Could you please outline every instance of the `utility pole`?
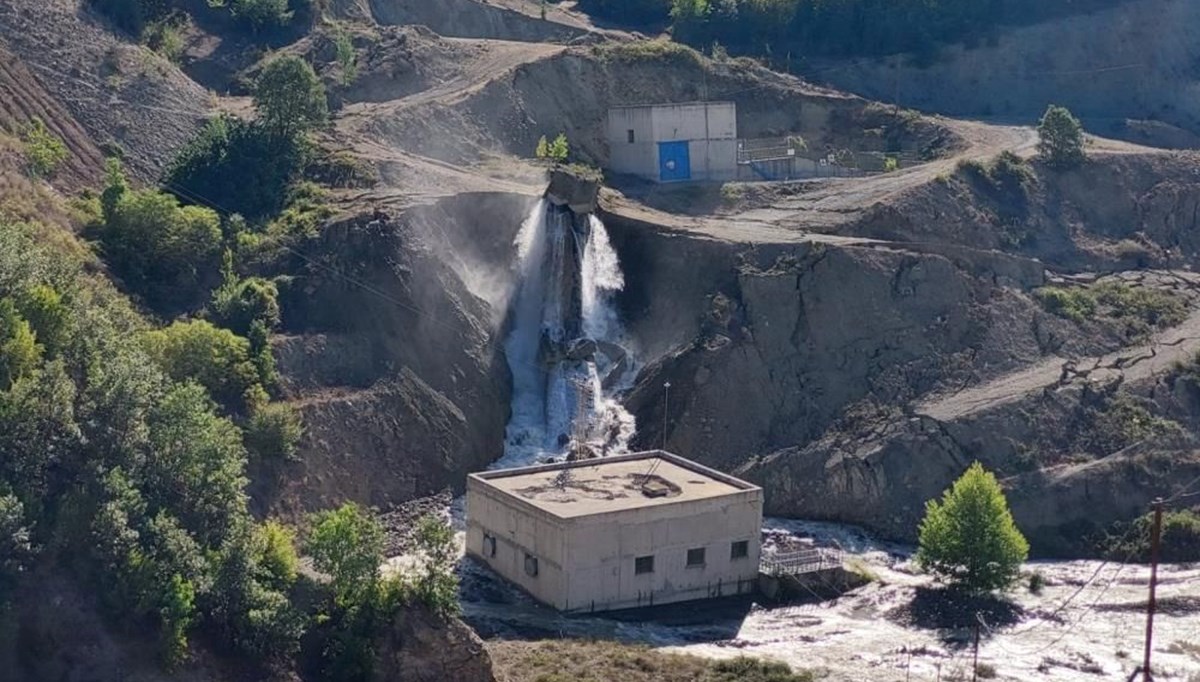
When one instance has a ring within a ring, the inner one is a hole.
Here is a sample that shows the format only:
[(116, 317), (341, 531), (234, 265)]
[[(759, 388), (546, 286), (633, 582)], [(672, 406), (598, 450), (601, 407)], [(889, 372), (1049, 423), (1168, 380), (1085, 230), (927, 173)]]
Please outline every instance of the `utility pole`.
[(977, 682), (978, 678), (978, 662), (979, 650), (980, 632), (979, 615), (977, 612), (976, 617), (976, 622), (974, 625), (974, 650), (973, 657), (972, 678), (973, 682)]
[(663, 420), (662, 443), (662, 450), (666, 451), (669, 398), (669, 389), (671, 385), (669, 381), (664, 383), (664, 405)]
[(1156, 588), (1157, 572), (1160, 552), (1161, 528), (1164, 503), (1163, 498), (1158, 498), (1152, 503), (1153, 513), (1153, 521), (1151, 541), (1151, 570), (1147, 611), (1147, 618), (1144, 657), (1142, 669), (1143, 677), (1143, 682), (1152, 682), (1151, 666), (1153, 623), (1156, 607)]

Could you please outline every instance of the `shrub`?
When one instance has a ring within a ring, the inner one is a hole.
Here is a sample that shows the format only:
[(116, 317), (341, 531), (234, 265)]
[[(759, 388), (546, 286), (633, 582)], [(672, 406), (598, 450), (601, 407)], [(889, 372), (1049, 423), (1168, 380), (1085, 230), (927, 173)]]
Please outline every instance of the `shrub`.
[(298, 137), (277, 135), (265, 125), (247, 122), (227, 115), (214, 118), (180, 151), (165, 174), (164, 186), (185, 201), (218, 205), (225, 211), (243, 216), (253, 221), (273, 215), (285, 206), (289, 188), (303, 170), (307, 152), (305, 142)]
[(1120, 393), (1107, 400), (1102, 409), (1093, 411), (1090, 415), (1090, 428), (1080, 434), (1080, 443), (1098, 454), (1106, 455), (1152, 438), (1180, 432), (1181, 428), (1176, 422), (1153, 415), (1141, 402), (1128, 393)]
[(1016, 527), (1001, 488), (995, 476), (976, 462), (945, 493), (941, 501), (931, 500), (926, 504), (926, 515), (919, 528), (919, 547), (916, 560), (921, 567), (948, 581), (954, 586), (972, 592), (984, 592), (1009, 587), (1018, 577), (1021, 564), (1028, 555), (1028, 543)]
[(21, 317), (11, 299), (3, 297), (0, 301), (0, 390), (7, 390), (19, 379), (33, 372), (41, 358), (42, 348), (38, 343), (29, 323)]
[(1033, 594), (1040, 595), (1044, 589), (1045, 585), (1045, 575), (1040, 571), (1035, 571), (1030, 573), (1028, 579), (1028, 591)]
[(63, 141), (48, 129), (43, 121), (39, 118), (34, 118), (29, 124), (25, 126), (21, 133), (27, 167), (32, 176), (42, 178), (52, 175), (55, 171), (68, 157), (69, 153)]
[(35, 335), (37, 341), (44, 349), (48, 357), (55, 357), (66, 344), (70, 322), (70, 311), (63, 301), (62, 297), (54, 288), (44, 284), (38, 284), (29, 288), (17, 300), (17, 306), (22, 317), (26, 319)]
[(811, 682), (815, 679), (810, 672), (794, 673), (787, 664), (748, 657), (740, 657), (718, 662), (713, 665), (713, 673), (710, 677), (713, 682)]
[(120, 28), (135, 37), (139, 37), (146, 24), (166, 16), (170, 12), (169, 0), (92, 0), (91, 4), (102, 14), (106, 16)]
[(153, 190), (130, 191), (109, 187), (101, 201), (113, 202), (111, 213), (99, 231), (101, 250), (109, 264), (130, 289), (143, 295), (148, 303), (157, 310), (172, 311), (193, 305), (207, 289), (215, 272), (222, 237), (219, 216), (210, 209), (192, 206), (181, 207), (175, 197)]
[(254, 101), (260, 119), (271, 132), (278, 137), (288, 138), (308, 130), (324, 122), (328, 115), (327, 102), (324, 87), (312, 67), (301, 58), (289, 55), (276, 58), (266, 65), (256, 83)]
[(208, 390), (215, 400), (231, 412), (254, 413), (257, 408), (258, 395), (262, 390), (259, 373), (252, 360), (249, 341), (225, 329), (218, 328), (203, 320), (178, 321), (163, 329), (148, 332), (143, 335), (143, 347), (167, 375), (178, 381), (195, 381)]
[(436, 613), (443, 615), (453, 614), (459, 612), (458, 591), (458, 580), (453, 571), (456, 550), (453, 531), (449, 525), (436, 516), (428, 515), (418, 521), (416, 532), (416, 545), (424, 560), (423, 570), (417, 579), (415, 587), (415, 596), (426, 606)]
[(554, 140), (548, 142), (546, 137), (542, 136), (538, 142), (535, 151), (535, 156), (540, 159), (544, 159), (559, 163), (565, 163), (569, 156), (569, 144), (565, 134), (560, 133)]
[(288, 404), (273, 403), (262, 407), (255, 411), (245, 428), (244, 438), (247, 449), (259, 458), (270, 461), (280, 461), (289, 460), (294, 457), (300, 440), (303, 434), (303, 426), (299, 413)]
[(1049, 166), (1060, 168), (1068, 168), (1077, 166), (1085, 160), (1083, 133), (1081, 123), (1064, 107), (1050, 105), (1038, 125), (1039, 140), (1038, 145), (1038, 153)]
[(256, 529), (256, 543), (260, 550), (259, 563), (266, 571), (274, 587), (281, 590), (286, 590), (294, 583), (298, 575), (299, 560), (295, 549), (295, 533), (289, 528), (275, 520), (268, 520)]
[(340, 78), (342, 85), (347, 86), (354, 82), (357, 77), (357, 59), (356, 52), (349, 33), (340, 24), (335, 27), (333, 35), (336, 59), (340, 69)]
[(242, 336), (248, 335), (255, 322), (260, 322), (268, 330), (278, 325), (280, 318), (277, 287), (270, 281), (256, 277), (240, 279), (234, 271), (231, 252), (226, 250), (222, 269), (223, 283), (212, 293), (211, 316), (216, 323)]
[(23, 504), (13, 494), (0, 494), (0, 608), (3, 608), (8, 595), (14, 587), (20, 574), (27, 568), (27, 564), (34, 554), (35, 550), (25, 516)]
[[(1200, 562), (1200, 510), (1164, 511), (1160, 541), (1160, 559), (1165, 562)], [(1153, 523), (1153, 513), (1147, 513), (1130, 523), (1119, 525), (1117, 531), (1104, 542), (1105, 549), (1110, 557), (1125, 560), (1149, 561), (1151, 553), (1151, 538)]]
[(231, 15), (246, 24), (254, 31), (285, 25), (289, 23), (293, 17), (293, 13), (289, 9), (288, 0), (231, 0), (229, 4)]
[(347, 503), (337, 509), (317, 513), (312, 518), (312, 530), (305, 545), (316, 569), (331, 576), (338, 603), (344, 606), (362, 603), (378, 585), (379, 569), (383, 559), (384, 535), (382, 527), (375, 517), (354, 503)]
[(186, 15), (173, 15), (147, 24), (142, 33), (142, 38), (147, 47), (173, 63), (180, 63), (185, 47), (183, 33), (185, 27)]
[(1094, 298), (1087, 290), (1080, 288), (1069, 288), (1054, 286), (1048, 286), (1034, 290), (1034, 298), (1049, 312), (1071, 320), (1080, 323), (1093, 318), (1096, 312), (1096, 302)]

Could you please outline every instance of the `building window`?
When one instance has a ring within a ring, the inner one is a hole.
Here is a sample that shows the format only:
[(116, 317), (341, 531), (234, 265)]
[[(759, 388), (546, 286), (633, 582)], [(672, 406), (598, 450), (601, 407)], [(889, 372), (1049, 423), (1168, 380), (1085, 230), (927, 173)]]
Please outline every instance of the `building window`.
[(649, 556), (637, 557), (635, 560), (635, 575), (654, 573), (654, 556)]
[(535, 578), (538, 574), (538, 559), (530, 554), (526, 553), (524, 559), (524, 569), (527, 575)]
[(736, 541), (731, 544), (731, 553), (730, 555), (732, 560), (748, 558), (748, 541), (742, 540), (744, 541)]
[(687, 567), (700, 567), (705, 565), (705, 548), (696, 548), (687, 550)]
[(635, 143), (635, 131), (632, 129), (627, 129), (627, 143), (631, 144)]
[(496, 553), (496, 538), (486, 533), (483, 536), (483, 555), (486, 557), (495, 557)]

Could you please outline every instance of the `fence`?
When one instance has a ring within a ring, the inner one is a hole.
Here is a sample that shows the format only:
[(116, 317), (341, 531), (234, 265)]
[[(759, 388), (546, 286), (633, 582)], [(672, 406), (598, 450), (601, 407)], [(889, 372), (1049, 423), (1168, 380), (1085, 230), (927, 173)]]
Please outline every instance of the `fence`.
[(786, 575), (796, 575), (843, 567), (844, 553), (841, 549), (811, 548), (786, 552), (764, 553), (761, 560), (760, 569), (762, 573), (776, 577)]

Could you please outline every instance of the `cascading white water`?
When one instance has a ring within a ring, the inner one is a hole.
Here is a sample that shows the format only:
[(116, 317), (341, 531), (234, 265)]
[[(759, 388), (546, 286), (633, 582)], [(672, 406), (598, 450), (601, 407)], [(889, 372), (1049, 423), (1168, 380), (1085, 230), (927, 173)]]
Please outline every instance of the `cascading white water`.
[(517, 236), (519, 282), (511, 329), (504, 345), (513, 380), (512, 415), (507, 429), (505, 454), (496, 467), (518, 466), (564, 454), (573, 446), (585, 445), (600, 455), (624, 451), (635, 428), (634, 418), (620, 405), (614, 393), (627, 387), (632, 363), (623, 347), (625, 339), (613, 299), (625, 284), (619, 261), (602, 222), (590, 215), (583, 235), (576, 231), (572, 213), (551, 207), (543, 200), (531, 211)]

